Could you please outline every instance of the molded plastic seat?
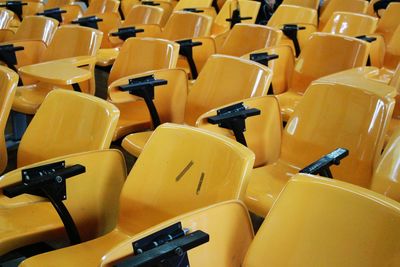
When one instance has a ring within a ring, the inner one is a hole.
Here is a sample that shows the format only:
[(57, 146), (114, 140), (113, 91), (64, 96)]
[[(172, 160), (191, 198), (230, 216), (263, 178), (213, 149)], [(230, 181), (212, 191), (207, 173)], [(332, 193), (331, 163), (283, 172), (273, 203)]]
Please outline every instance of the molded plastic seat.
[(362, 0), (330, 0), (329, 2), (323, 10), (319, 18), (319, 30), (323, 29), (330, 18), (333, 14), (334, 12), (341, 11), (357, 13), (365, 14), (367, 11), (368, 6), (369, 2)]
[[(200, 229), (210, 235), (210, 241), (189, 251), (191, 266), (239, 266), (243, 259), (253, 237), (253, 231), (246, 207), (240, 201), (228, 201), (206, 207), (174, 218), (161, 223), (142, 232), (109, 248), (97, 249), (96, 256), (92, 254), (88, 257), (83, 252), (91, 247), (92, 242), (88, 242), (78, 246), (32, 257), (23, 262), (21, 266), (35, 266), (52, 262), (64, 264), (73, 264), (84, 265), (91, 264), (99, 266), (114, 266), (115, 262), (127, 256), (132, 256), (132, 243), (153, 233), (178, 222), (181, 222), (183, 228), (188, 229), (192, 232)], [(71, 261), (70, 254), (79, 255), (74, 262)], [(236, 246), (232, 246), (235, 242)]]
[(91, 0), (87, 10), (84, 12), (84, 16), (91, 16), (105, 13), (110, 12), (118, 12), (118, 9), (120, 2), (116, 0)]
[[(118, 213), (118, 201), (126, 176), (125, 162), (122, 153), (117, 150), (102, 150), (70, 155), (38, 163), (30, 167), (65, 160), (67, 166), (78, 164), (85, 166), (87, 172), (66, 180), (67, 191), (67, 199), (63, 202), (70, 213), (78, 229), (82, 240), (89, 240), (105, 234), (112, 230), (116, 224), (116, 217)], [(11, 199), (1, 195), (0, 204), (1, 227), (0, 232), (0, 251), (1, 255), (18, 248), (41, 241), (52, 241), (56, 240), (63, 244), (68, 241), (61, 221), (52, 205), (46, 199), (31, 195), (25, 194)], [(22, 169), (17, 169), (0, 177), (0, 186), (3, 187), (20, 182)]]
[[(71, 260), (75, 259), (79, 265), (78, 261), (90, 259), (91, 264), (100, 260), (104, 252), (124, 241), (128, 241), (132, 236), (173, 217), (226, 200), (239, 199), (243, 196), (247, 182), (248, 175), (254, 162), (254, 155), (251, 151), (229, 139), (197, 128), (168, 124), (158, 127), (143, 152), (134, 165), (123, 187), (120, 197), (119, 213), (116, 227), (109, 233), (92, 241), (54, 252), (63, 254), (74, 255), (76, 250), (84, 249), (87, 257), (70, 257)], [(94, 248), (89, 250), (85, 249), (88, 245)], [(67, 262), (63, 264), (74, 265), (71, 261)], [(204, 151), (214, 151), (211, 154)]]
[(7, 149), (5, 139), (5, 130), (12, 103), (13, 101), (18, 81), (18, 75), (14, 72), (6, 67), (0, 66), (0, 175), (4, 171), (7, 165)]
[(262, 267), (267, 263), (273, 266), (377, 266), (383, 265), (396, 266), (400, 264), (398, 240), (400, 236), (400, 232), (398, 226), (400, 222), (400, 204), (381, 195), (362, 188), (338, 181), (304, 174), (298, 175), (291, 179), (277, 200), (251, 244), (244, 261), (241, 266), (248, 267)]
[(207, 8), (211, 7), (213, 0), (182, 0), (178, 1), (174, 9), (176, 11), (180, 11), (186, 8), (199, 8), (199, 9), (203, 8)]
[(4, 31), (5, 28), (6, 30), (9, 26), (12, 20), (14, 15), (13, 12), (10, 11), (5, 9), (0, 9), (0, 42), (4, 41), (7, 37), (7, 32), (9, 31)]
[(303, 94), (312, 81), (324, 76), (348, 69), (363, 66), (366, 64), (369, 51), (369, 44), (365, 42), (355, 38), (338, 35), (334, 35), (326, 33), (313, 33), (310, 38), (307, 44), (303, 49), (296, 62), (292, 76), (289, 79), (289, 87), (287, 91), (277, 96), (280, 104), (284, 122), (288, 120), (300, 99)]
[(164, 12), (165, 11), (161, 8), (156, 6), (137, 5), (133, 7), (132, 7), (126, 17), (124, 21), (122, 26), (127, 27), (125, 26), (140, 24), (161, 24)]
[(281, 3), (284, 5), (292, 5), (304, 7), (311, 8), (317, 10), (318, 10), (319, 5), (320, 1), (318, 0), (285, 0)]
[(333, 14), (321, 32), (325, 32), (335, 34), (340, 34), (355, 37), (363, 35), (369, 35), (375, 32), (376, 28), (377, 28), (378, 18), (370, 16), (363, 14), (348, 12), (338, 11), (340, 12), (334, 12)]
[[(99, 31), (91, 28), (72, 25), (66, 25), (60, 27), (56, 32), (51, 42), (40, 58), (41, 63), (24, 67), (30, 69), (44, 69), (43, 76), (52, 75), (52, 72), (66, 75), (61, 80), (57, 80), (57, 84), (50, 84), (47, 79), (42, 78), (41, 74), (30, 77), (40, 81), (34, 84), (18, 87), (15, 99), (13, 105), (13, 110), (23, 113), (30, 114), (35, 114), (47, 93), (56, 87), (60, 88), (71, 89), (71, 84), (75, 83), (73, 74), (73, 70), (86, 69), (91, 75), (89, 82), (78, 82), (82, 91), (86, 93), (95, 94), (94, 76), (95, 56), (100, 46), (103, 33)], [(53, 64), (56, 60), (64, 62), (59, 69), (54, 69)], [(72, 76), (71, 77), (62, 69), (67, 66), (70, 67)]]
[(396, 29), (400, 24), (399, 15), (400, 17), (400, 3), (395, 3), (395, 2), (389, 4), (385, 12), (379, 20), (376, 32), (377, 33), (382, 35), (386, 43), (387, 43), (391, 40), (392, 35)]
[[(220, 55), (212, 55), (208, 60), (199, 75), (196, 81), (190, 89), (186, 104), (184, 116), (184, 123), (188, 125), (194, 126), (197, 120), (202, 114), (220, 106), (230, 103), (253, 97), (266, 95), (271, 82), (272, 71), (266, 67), (251, 61), (230, 56)], [(134, 133), (124, 138), (122, 145), (125, 149), (135, 156), (139, 155), (150, 136), (153, 132), (148, 131), (146, 132)]]
[(400, 23), (399, 25), (394, 32), (390, 40), (387, 44), (383, 62), (383, 68), (384, 68), (393, 73), (400, 62)]
[(339, 147), (349, 149), (349, 156), (343, 159), (339, 166), (330, 168), (334, 178), (366, 187), (370, 186), (373, 169), (382, 149), (386, 131), (393, 111), (395, 91), (392, 87), (364, 79), (345, 79), (341, 80), (336, 76), (315, 82), (309, 87), (283, 131), (280, 158), (275, 163), (262, 167), (253, 170), (247, 190), (246, 203), (250, 210), (259, 215), (265, 216), (276, 198), (288, 180), (296, 173), (303, 168)]
[[(256, 157), (254, 167), (258, 167), (275, 162), (279, 157), (282, 131), (280, 111), (278, 103), (275, 97), (271, 96), (263, 96), (261, 97), (255, 97), (239, 101), (245, 106), (249, 108), (255, 108), (260, 110), (261, 114), (256, 116), (250, 117), (245, 120), (246, 130), (244, 134), (247, 143), (247, 147), (251, 149), (255, 153)], [(232, 131), (209, 123), (207, 120), (209, 117), (217, 115), (217, 110), (233, 104), (222, 106), (205, 113), (198, 118), (196, 122), (197, 127), (209, 130), (229, 137), (235, 139)]]
[(21, 140), (18, 151), (18, 159), (17, 163), (19, 167), (59, 156), (82, 152), (92, 150), (104, 149), (109, 148), (119, 115), (118, 109), (113, 105), (105, 101), (89, 95), (65, 90), (55, 90), (50, 92), (29, 125)]

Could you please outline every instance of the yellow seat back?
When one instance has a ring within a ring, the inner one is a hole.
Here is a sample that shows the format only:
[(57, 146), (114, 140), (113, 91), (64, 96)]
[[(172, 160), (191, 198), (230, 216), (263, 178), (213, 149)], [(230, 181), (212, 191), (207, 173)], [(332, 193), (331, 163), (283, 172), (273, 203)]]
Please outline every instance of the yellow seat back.
[(243, 267), (252, 267), (265, 266), (265, 262), (273, 266), (341, 266), (345, 267), (356, 266), (378, 266), (383, 265), (398, 266), (400, 262), (398, 255), (399, 248), (398, 241), (400, 237), (400, 204), (368, 190), (339, 181), (322, 178), (316, 176), (298, 175), (289, 181), (272, 208), (249, 248), (244, 262)]
[(126, 26), (138, 24), (160, 24), (163, 17), (164, 11), (162, 8), (155, 6), (137, 5), (131, 8), (123, 23), (124, 26)]
[(268, 68), (260, 64), (251, 61), (230, 56), (220, 55), (213, 55), (208, 60), (199, 75), (195, 83), (192, 87), (189, 93), (185, 111), (185, 123), (193, 126), (200, 115), (214, 108), (247, 98), (258, 96), (266, 95), (270, 85), (272, 77), (272, 71)]
[(48, 47), (44, 53), (41, 59), (42, 62), (47, 61), (60, 59), (65, 58), (81, 56), (95, 56), (101, 44), (103, 33), (97, 30), (91, 28), (72, 25), (65, 25), (58, 28)]
[(211, 7), (213, 0), (182, 0), (178, 1), (174, 9), (175, 11), (179, 11), (184, 9), (187, 8), (206, 8)]
[[(246, 130), (244, 133), (247, 145), (255, 154), (256, 158), (254, 167), (257, 167), (275, 162), (278, 158), (280, 154), (280, 147), (282, 131), (281, 124), (282, 126), (279, 106), (275, 97), (271, 96), (263, 96), (261, 97), (254, 97), (240, 101), (245, 106), (249, 108), (255, 108), (260, 110), (260, 115), (250, 117), (245, 120)], [(218, 107), (200, 116), (196, 122), (196, 126), (202, 128), (227, 136), (235, 140), (232, 130), (222, 128), (217, 125), (213, 125), (207, 122), (208, 117), (217, 115), (217, 110), (223, 107)]]
[(281, 160), (291, 165), (303, 168), (339, 147), (349, 149), (349, 156), (342, 160), (340, 166), (331, 167), (334, 178), (343, 180), (366, 187), (369, 187), (374, 165), (382, 149), (385, 134), (394, 106), (394, 98), (395, 90), (389, 86), (371, 81), (348, 81), (350, 84), (338, 80), (336, 84), (332, 81), (316, 82), (308, 88), (301, 101), (297, 106), (292, 116), (285, 127), (282, 138)]
[(172, 124), (165, 124), (158, 127), (153, 134), (135, 164), (126, 181), (121, 194), (120, 203), (120, 212), (118, 226), (121, 230), (136, 233), (149, 227), (178, 215), (219, 202), (232, 199), (238, 199), (243, 196), (247, 183), (247, 177), (252, 168), (254, 161), (254, 155), (250, 150), (226, 137), (221, 136), (196, 128)]
[(108, 79), (109, 84), (119, 78), (130, 75), (137, 74), (148, 71), (167, 68), (175, 68), (179, 54), (179, 45), (174, 42), (162, 39), (152, 38), (137, 38), (130, 38), (126, 40), (120, 50), (119, 54), (114, 63)]
[(59, 89), (51, 91), (47, 96), (29, 125), (21, 140), (18, 151), (18, 167), (23, 166), (55, 157), (65, 155), (92, 150), (105, 149), (109, 147), (119, 116), (119, 111), (114, 105), (93, 96), (72, 91)]
[(115, 12), (107, 12), (100, 14), (96, 15), (96, 18), (97, 17), (103, 20), (104, 21), (98, 22), (98, 28), (103, 34), (102, 42), (100, 47), (103, 48), (112, 48), (113, 46), (108, 37), (109, 33), (113, 30), (120, 28), (121, 24), (121, 20), (119, 14)]
[(7, 150), (4, 133), (14, 97), (17, 84), (19, 78), (17, 74), (11, 70), (5, 67), (0, 66), (0, 174), (5, 170), (7, 163)]
[(1, 9), (0, 12), (0, 29), (7, 29), (10, 23), (13, 18), (14, 13), (6, 9)]
[(357, 13), (365, 14), (367, 11), (368, 5), (368, 1), (360, 0), (330, 0), (323, 10), (319, 18), (319, 29), (323, 29), (330, 18), (334, 12), (341, 11)]
[(287, 5), (291, 5), (304, 7), (311, 8), (316, 10), (318, 9), (320, 0), (284, 0), (282, 3), (282, 4)]
[(171, 40), (190, 39), (192, 38), (209, 36), (210, 34), (212, 23), (212, 18), (206, 15), (199, 13), (195, 13), (180, 11), (174, 11), (167, 22), (163, 31), (160, 37), (164, 39)]
[(340, 11), (338, 12), (334, 12), (322, 31), (327, 33), (338, 34), (355, 37), (363, 35), (368, 35), (374, 33), (377, 27), (378, 18), (362, 14), (355, 13), (349, 12), (344, 12)]
[(271, 18), (268, 22), (267, 26), (274, 27), (280, 27), (285, 24), (299, 24), (301, 25), (306, 24), (317, 25), (318, 14), (315, 9), (305, 7), (289, 5), (282, 4), (278, 8), (273, 14)]
[(376, 32), (382, 34), (386, 43), (388, 43), (390, 40), (395, 30), (400, 24), (400, 19), (399, 21), (400, 13), (400, 3), (395, 3), (395, 2), (389, 4), (381, 18), (379, 20)]
[(92, 1), (91, 1), (84, 15), (87, 16), (91, 16), (100, 14), (108, 12), (118, 12), (119, 2), (120, 1), (114, 0), (94, 0)]
[(341, 71), (357, 67), (365, 66), (368, 57), (369, 49), (369, 44), (361, 40), (355, 38), (325, 33), (313, 33), (306, 45), (302, 50), (296, 63), (291, 82), (289, 85), (291, 91), (304, 92), (312, 81), (321, 77)]
[(223, 54), (235, 56), (241, 56), (252, 51), (268, 47), (277, 46), (282, 38), (282, 32), (279, 30), (265, 26), (260, 25), (244, 24), (236, 24), (231, 30), (228, 35), (219, 52)]
[(57, 29), (59, 22), (54, 19), (42, 16), (26, 16), (19, 27), (16, 32), (12, 40), (21, 40), (19, 41), (28, 40), (38, 40), (42, 41), (46, 44), (49, 44)]
[(383, 62), (384, 67), (392, 71), (394, 71), (400, 62), (400, 23), (399, 25), (394, 32), (390, 40), (387, 44), (386, 48), (386, 52), (384, 58), (384, 64)]

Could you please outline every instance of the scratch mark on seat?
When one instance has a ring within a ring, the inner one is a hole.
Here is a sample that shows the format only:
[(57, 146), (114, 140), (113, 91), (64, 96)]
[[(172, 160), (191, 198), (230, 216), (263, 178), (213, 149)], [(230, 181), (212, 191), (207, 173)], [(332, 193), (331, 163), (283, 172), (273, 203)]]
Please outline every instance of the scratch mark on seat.
[(193, 161), (190, 161), (184, 169), (180, 172), (176, 178), (177, 183), (186, 173), (193, 165), (194, 164)]

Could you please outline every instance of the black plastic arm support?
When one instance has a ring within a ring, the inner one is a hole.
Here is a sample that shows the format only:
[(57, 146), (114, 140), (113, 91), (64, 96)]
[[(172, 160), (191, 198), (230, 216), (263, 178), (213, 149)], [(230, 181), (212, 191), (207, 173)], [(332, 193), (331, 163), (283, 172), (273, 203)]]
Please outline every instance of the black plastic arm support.
[(224, 108), (217, 111), (217, 115), (208, 118), (207, 121), (211, 124), (218, 124), (219, 127), (227, 129), (232, 130), (234, 134), (237, 141), (247, 147), (247, 143), (243, 133), (246, 129), (245, 120), (249, 117), (255, 116), (261, 114), (261, 110), (254, 108), (247, 109), (242, 103), (238, 103)]
[(11, 11), (13, 11), (18, 17), (22, 22), (22, 13), (23, 11), (22, 6), (27, 5), (28, 5), (28, 3), (24, 3), (20, 1), (7, 1), (4, 3), (0, 3), (0, 7), (4, 7)]
[(98, 29), (98, 22), (100, 22), (104, 20), (95, 16), (89, 16), (87, 17), (83, 17), (78, 19), (71, 22), (73, 24), (79, 24), (80, 26), (89, 27), (94, 29)]
[(357, 36), (356, 38), (367, 42), (370, 43), (376, 41), (377, 38), (375, 37), (369, 37), (365, 35), (360, 35), (362, 36)]
[(300, 169), (300, 173), (304, 173), (316, 175), (319, 175), (330, 178), (333, 178), (330, 170), (330, 166), (335, 165), (339, 165), (341, 160), (347, 156), (348, 156), (349, 152), (347, 149), (341, 148), (337, 148), (337, 149), (328, 154), (316, 161), (301, 170)]
[(61, 23), (63, 20), (61, 14), (68, 12), (66, 10), (62, 10), (59, 8), (51, 8), (53, 9), (49, 9), (42, 11), (44, 12), (38, 13), (36, 15), (43, 16), (56, 19), (57, 20)]
[(212, 7), (214, 7), (214, 8), (218, 14), (220, 10), (220, 9), (218, 5), (218, 0), (213, 0), (212, 3)]
[(136, 37), (136, 33), (144, 32), (144, 29), (137, 29), (134, 27), (125, 27), (117, 29), (119, 30), (117, 31), (119, 32), (115, 32), (111, 33), (111, 36), (117, 36), (123, 41), (131, 37)]
[[(160, 263), (171, 258), (178, 257), (178, 259), (186, 254), (186, 252), (209, 241), (209, 235), (201, 231), (196, 231), (183, 237), (176, 239), (135, 256), (133, 256), (115, 265), (117, 267), (139, 267), (137, 266), (145, 267), (156, 266)], [(179, 261), (177, 260), (174, 265), (167, 265), (170, 266), (189, 266), (187, 265), (181, 265)]]
[[(4, 62), (7, 66), (9, 68), (18, 73), (18, 71), (16, 67), (17, 63), (16, 52), (24, 50), (24, 47), (20, 46), (14, 47), (14, 45), (13, 44), (9, 44), (7, 45), (0, 45), (0, 61)], [(18, 85), (18, 86), (22, 86), (23, 84), (21, 78), (19, 78)]]
[(204, 13), (204, 10), (199, 9), (195, 8), (184, 8), (183, 11), (194, 13)]
[(301, 51), (300, 46), (297, 35), (299, 30), (305, 30), (306, 28), (306, 27), (293, 24), (285, 24), (282, 29), (283, 33), (290, 39), (292, 40), (293, 44), (295, 49), (296, 57), (298, 57)]
[(188, 40), (181, 40), (176, 42), (180, 45), (180, 47), (179, 54), (183, 56), (187, 59), (193, 79), (195, 79), (198, 77), (198, 73), (196, 65), (193, 58), (193, 47), (202, 45), (202, 42), (194, 42), (190, 39), (186, 39)]
[(384, 9), (386, 9), (388, 5), (392, 2), (400, 2), (400, 0), (382, 0), (375, 2), (373, 6), (374, 11), (378, 18), (380, 18), (379, 11), (379, 10)]
[(65, 167), (65, 163), (63, 160), (62, 162), (58, 162), (22, 170), (22, 182), (17, 184), (5, 187), (3, 190), (4, 195), (11, 198), (18, 196), (25, 193), (44, 197), (48, 198), (51, 203), (56, 210), (63, 223), (71, 243), (72, 244), (77, 244), (81, 242), (80, 236), (76, 226), (70, 214), (62, 201), (66, 199), (66, 179), (80, 174), (85, 172), (85, 167), (79, 164), (68, 167)]
[(142, 5), (155, 6), (160, 6), (160, 3), (159, 3), (152, 1), (142, 1), (141, 3)]
[[(264, 53), (256, 53), (250, 54), (250, 60), (251, 60), (264, 65), (268, 67), (269, 61), (274, 60), (279, 58), (280, 57), (276, 54), (269, 54), (266, 52)], [(272, 95), (274, 94), (272, 81), (268, 90), (268, 95)]]
[(245, 20), (249, 20), (253, 18), (251, 17), (241, 17), (240, 15), (240, 11), (239, 9), (235, 9), (232, 13), (232, 14), (231, 18), (226, 19), (227, 22), (230, 22), (230, 26), (231, 30), (237, 23), (240, 23)]
[(119, 90), (124, 91), (128, 91), (130, 94), (141, 97), (143, 98), (146, 104), (153, 122), (154, 129), (160, 125), (160, 121), (158, 113), (156, 108), (153, 102), (154, 96), (154, 87), (168, 84), (166, 80), (159, 79), (155, 79), (153, 75), (146, 76), (132, 79), (129, 80), (129, 84), (125, 85), (119, 86)]

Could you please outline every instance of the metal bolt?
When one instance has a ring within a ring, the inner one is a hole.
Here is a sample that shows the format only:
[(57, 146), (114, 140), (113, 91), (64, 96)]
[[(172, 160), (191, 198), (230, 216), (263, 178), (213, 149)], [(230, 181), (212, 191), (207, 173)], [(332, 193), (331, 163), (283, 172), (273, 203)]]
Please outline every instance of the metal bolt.
[(179, 247), (177, 248), (176, 248), (174, 252), (175, 252), (175, 254), (179, 256), (183, 256), (184, 255), (184, 251)]
[(56, 176), (55, 179), (57, 183), (61, 183), (63, 180), (61, 176)]

